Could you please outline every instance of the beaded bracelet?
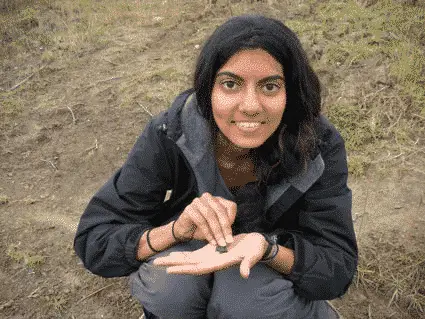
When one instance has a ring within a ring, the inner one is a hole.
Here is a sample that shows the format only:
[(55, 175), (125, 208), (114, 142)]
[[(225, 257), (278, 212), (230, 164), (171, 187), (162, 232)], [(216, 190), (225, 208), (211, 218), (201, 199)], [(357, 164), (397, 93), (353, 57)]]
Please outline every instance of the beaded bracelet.
[(149, 229), (147, 232), (146, 239), (148, 246), (153, 252), (157, 253), (161, 252), (157, 250), (152, 247), (149, 236), (151, 231), (152, 231), (153, 228)]

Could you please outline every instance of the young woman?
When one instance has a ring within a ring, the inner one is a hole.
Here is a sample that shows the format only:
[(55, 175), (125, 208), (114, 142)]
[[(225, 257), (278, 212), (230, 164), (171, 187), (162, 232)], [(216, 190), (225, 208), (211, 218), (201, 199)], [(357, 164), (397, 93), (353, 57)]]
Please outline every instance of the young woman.
[(96, 274), (107, 277), (130, 275), (132, 294), (142, 303), (147, 318), (245, 318), (337, 318), (337, 313), (324, 301), (343, 295), (351, 282), (357, 266), (357, 249), (351, 214), (351, 192), (347, 185), (347, 166), (344, 142), (339, 134), (320, 112), (320, 85), (295, 34), (280, 21), (256, 15), (233, 17), (214, 31), (202, 49), (196, 66), (194, 88), (179, 95), (169, 109), (155, 117), (147, 126), (130, 153), (126, 162), (91, 200), (81, 219), (75, 241), (75, 249), (87, 268)]

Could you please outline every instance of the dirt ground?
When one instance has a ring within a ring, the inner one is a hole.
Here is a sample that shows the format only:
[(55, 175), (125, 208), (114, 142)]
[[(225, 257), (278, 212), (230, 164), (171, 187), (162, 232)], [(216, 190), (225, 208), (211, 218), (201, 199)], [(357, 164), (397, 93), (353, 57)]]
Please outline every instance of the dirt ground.
[[(35, 74), (17, 88), (22, 107), (18, 112), (0, 113), (0, 284), (0, 318), (140, 318), (141, 306), (130, 297), (126, 278), (104, 279), (93, 275), (83, 268), (73, 249), (73, 238), (79, 218), (91, 196), (123, 162), (133, 143), (150, 118), (149, 112), (156, 114), (167, 107), (173, 96), (190, 85), (192, 69), (202, 41), (213, 28), (239, 9), (236, 3), (232, 13), (222, 6), (215, 11), (205, 9), (205, 5), (191, 6), (187, 5), (174, 10), (158, 8), (132, 26), (118, 23), (102, 34), (108, 41), (95, 47), (82, 47), (75, 53), (62, 55), (60, 48), (54, 51), (55, 57), (47, 62), (40, 60), (41, 52), (31, 52), (2, 63), (0, 86), (4, 89), (13, 87), (29, 75)], [(350, 184), (354, 197), (353, 214), (362, 258), (359, 276), (344, 297), (333, 302), (345, 318), (422, 318), (424, 314), (402, 299), (397, 283), (410, 268), (413, 259), (425, 268), (425, 261), (413, 257), (425, 255), (425, 165), (421, 159), (425, 153), (423, 149), (414, 154), (415, 170), (407, 169), (398, 161), (384, 171), (370, 169), (360, 177), (350, 176)], [(375, 264), (380, 257), (384, 262), (407, 255), (405, 269), (393, 274), (395, 289), (386, 291), (378, 284), (369, 284), (371, 274), (382, 276)], [(386, 150), (376, 149), (376, 158), (387, 158)], [(256, 12), (270, 13), (265, 5), (257, 4)], [(418, 287), (421, 296), (425, 295), (425, 287)], [(424, 283), (423, 271), (417, 281)], [(239, 10), (254, 11), (253, 6)], [(296, 10), (288, 12), (293, 16), (299, 14)]]

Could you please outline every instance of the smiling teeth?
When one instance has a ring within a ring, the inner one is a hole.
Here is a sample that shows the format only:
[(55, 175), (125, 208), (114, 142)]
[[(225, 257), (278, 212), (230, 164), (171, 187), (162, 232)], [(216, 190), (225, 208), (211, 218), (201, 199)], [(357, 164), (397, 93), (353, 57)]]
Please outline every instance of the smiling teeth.
[(253, 128), (257, 127), (262, 123), (258, 122), (237, 122), (236, 125), (243, 128)]

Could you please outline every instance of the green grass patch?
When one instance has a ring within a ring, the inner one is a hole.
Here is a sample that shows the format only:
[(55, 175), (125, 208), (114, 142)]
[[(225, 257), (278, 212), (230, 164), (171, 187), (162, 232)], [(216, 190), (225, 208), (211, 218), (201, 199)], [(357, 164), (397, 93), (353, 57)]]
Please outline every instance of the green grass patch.
[(45, 262), (45, 257), (28, 250), (21, 249), (20, 245), (16, 244), (12, 244), (8, 246), (7, 251), (7, 255), (15, 262), (19, 263), (23, 263), (26, 267), (33, 268), (34, 268), (41, 265)]
[(19, 94), (15, 94), (18, 92), (7, 92), (3, 93), (0, 93), (0, 115), (2, 115), (6, 117), (15, 116), (19, 114), (23, 111), (24, 107), (24, 105), (23, 101), (21, 97), (19, 97)]
[(0, 205), (3, 205), (8, 203), (9, 201), (9, 197), (5, 195), (0, 195)]
[(378, 129), (376, 123), (372, 121), (371, 117), (369, 115), (370, 112), (364, 107), (357, 105), (332, 105), (327, 108), (327, 115), (330, 120), (340, 132), (345, 141), (347, 149), (350, 151), (360, 151), (364, 145), (372, 143), (376, 139), (382, 138), (383, 134), (380, 127)]

